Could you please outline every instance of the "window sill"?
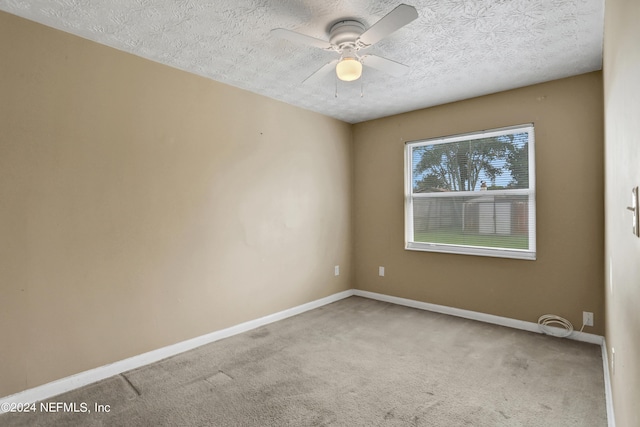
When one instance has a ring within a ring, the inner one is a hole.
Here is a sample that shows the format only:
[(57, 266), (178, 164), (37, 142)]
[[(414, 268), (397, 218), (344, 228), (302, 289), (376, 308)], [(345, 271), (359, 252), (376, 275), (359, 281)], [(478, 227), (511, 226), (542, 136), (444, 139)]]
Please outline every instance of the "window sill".
[(407, 242), (405, 248), (407, 250), (444, 253), (464, 255), (482, 256), (504, 258), (527, 260), (536, 261), (536, 252), (528, 250), (506, 249), (466, 246), (413, 242)]

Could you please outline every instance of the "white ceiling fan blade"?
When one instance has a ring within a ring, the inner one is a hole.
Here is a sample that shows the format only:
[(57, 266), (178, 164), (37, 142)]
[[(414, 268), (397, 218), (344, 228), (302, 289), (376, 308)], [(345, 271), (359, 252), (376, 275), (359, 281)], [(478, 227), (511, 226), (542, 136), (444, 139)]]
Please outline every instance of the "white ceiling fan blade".
[(360, 42), (365, 46), (369, 46), (375, 43), (416, 19), (418, 16), (416, 9), (412, 6), (401, 4), (394, 9), (388, 14), (382, 18), (361, 35), (358, 40)]
[(405, 74), (409, 71), (409, 67), (406, 65), (381, 57), (373, 55), (365, 55), (360, 58), (363, 64), (384, 72), (391, 75), (396, 76), (401, 76)]
[(271, 35), (279, 38), (284, 39), (298, 43), (309, 45), (315, 47), (322, 49), (329, 50), (333, 50), (333, 46), (327, 41), (289, 30), (281, 28), (271, 30)]
[(308, 83), (313, 83), (317, 82), (335, 70), (335, 67), (339, 60), (338, 58), (327, 63), (308, 77), (302, 82), (303, 84)]

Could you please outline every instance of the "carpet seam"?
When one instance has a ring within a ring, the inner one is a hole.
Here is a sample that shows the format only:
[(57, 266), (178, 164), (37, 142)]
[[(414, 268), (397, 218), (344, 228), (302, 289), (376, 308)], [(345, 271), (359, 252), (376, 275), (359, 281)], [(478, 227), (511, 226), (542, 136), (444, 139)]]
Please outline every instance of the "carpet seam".
[(120, 375), (125, 381), (133, 390), (136, 394), (137, 396), (141, 396), (141, 393), (133, 384), (124, 373), (121, 373)]

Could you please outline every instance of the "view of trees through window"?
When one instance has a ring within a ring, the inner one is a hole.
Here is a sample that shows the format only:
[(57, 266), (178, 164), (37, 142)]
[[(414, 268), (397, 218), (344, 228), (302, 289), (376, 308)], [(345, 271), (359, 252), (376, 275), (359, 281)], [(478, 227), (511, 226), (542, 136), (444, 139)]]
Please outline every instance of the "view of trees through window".
[(533, 189), (530, 180), (533, 159), (530, 159), (530, 146), (533, 142), (533, 128), (528, 126), (509, 130), (496, 131), (475, 135), (445, 138), (435, 141), (421, 141), (409, 144), (408, 161), (410, 184), (407, 247), (411, 249), (436, 250), (438, 245), (448, 245), (506, 250), (529, 251), (535, 256), (535, 202)]
[(503, 189), (528, 188), (528, 133), (517, 133), (486, 138), (430, 145), (418, 146), (413, 149), (413, 162), (414, 192), (475, 191), (485, 188), (483, 182), (488, 190)]

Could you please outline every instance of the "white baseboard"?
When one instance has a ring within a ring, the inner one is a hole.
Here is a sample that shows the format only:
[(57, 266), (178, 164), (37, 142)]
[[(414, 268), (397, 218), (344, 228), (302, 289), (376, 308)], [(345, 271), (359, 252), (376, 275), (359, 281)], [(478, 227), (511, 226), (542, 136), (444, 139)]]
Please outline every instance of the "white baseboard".
[[(234, 326), (152, 351), (107, 365), (86, 371), (11, 395), (0, 399), (0, 414), (7, 411), (2, 409), (6, 403), (31, 403), (41, 401), (130, 370), (138, 368), (224, 338), (230, 337), (259, 327), (303, 313), (354, 295), (404, 306), (465, 318), (542, 334), (537, 323), (530, 322), (461, 309), (428, 303), (371, 292), (351, 289), (311, 302)], [(605, 389), (609, 427), (615, 427), (606, 344), (602, 336), (574, 331), (568, 338), (594, 344), (601, 345), (604, 371)]]
[[(537, 323), (530, 322), (483, 313), (446, 306), (428, 303), (397, 297), (360, 290), (354, 290), (354, 295), (405, 306), (469, 319), (537, 333), (542, 333)], [(571, 335), (565, 338), (594, 344), (601, 345), (603, 341), (603, 337), (598, 335), (575, 331)]]
[(615, 427), (616, 425), (615, 420), (612, 391), (610, 374), (609, 369), (608, 354), (608, 350), (605, 339), (603, 339), (602, 348), (602, 354), (604, 377), (605, 391), (606, 405), (607, 411), (608, 427)]
[(5, 404), (18, 403), (32, 403), (44, 400), (127, 371), (141, 367), (221, 339), (229, 337), (281, 320), (294, 316), (351, 296), (354, 294), (353, 290), (347, 290), (324, 298), (240, 324), (142, 354), (110, 364), (86, 371), (20, 392), (0, 399), (0, 414), (6, 411)]

